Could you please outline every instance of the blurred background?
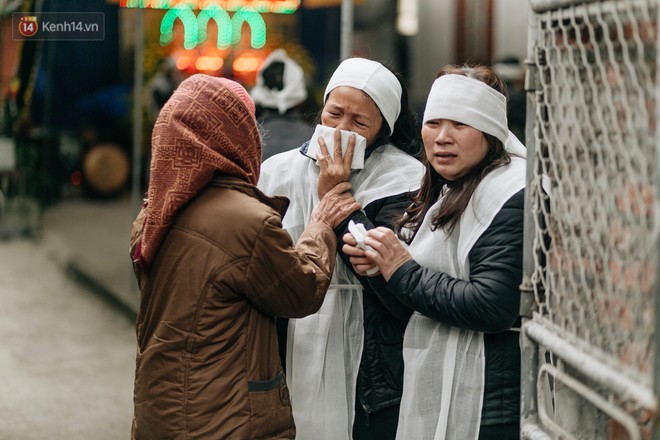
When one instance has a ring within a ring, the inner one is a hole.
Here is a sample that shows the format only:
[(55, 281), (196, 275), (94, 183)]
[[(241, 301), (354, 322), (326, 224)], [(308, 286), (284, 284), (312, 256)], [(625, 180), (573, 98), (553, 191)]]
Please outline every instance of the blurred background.
[[(318, 113), (326, 81), (343, 57), (362, 56), (383, 62), (404, 75), (414, 107), (422, 113), (428, 91), (438, 69), (444, 64), (469, 62), (491, 64), (510, 83), (512, 130), (522, 136), (525, 112), (522, 86), (527, 45), (528, 2), (509, 0), (0, 0), (0, 300), (9, 312), (0, 329), (7, 336), (0, 352), (0, 385), (6, 391), (0, 401), (0, 438), (127, 439), (132, 411), (132, 379), (134, 371), (134, 319), (139, 299), (128, 254), (130, 228), (147, 186), (151, 129), (159, 110), (181, 80), (197, 72), (236, 79), (249, 90), (254, 85), (257, 69), (272, 50), (282, 48), (303, 67), (310, 95), (301, 111), (310, 123)], [(36, 39), (16, 37), (17, 15), (102, 12), (104, 38), (96, 40)]]
[[(0, 238), (33, 237), (56, 231), (63, 236), (61, 250), (79, 243), (86, 257), (74, 259), (76, 267), (100, 260), (94, 275), (128, 311), (137, 309), (137, 297), (129, 262), (124, 253), (132, 220), (147, 189), (151, 130), (158, 112), (182, 79), (197, 72), (236, 79), (249, 90), (254, 86), (258, 68), (271, 51), (282, 48), (304, 69), (309, 96), (300, 109), (304, 119), (311, 124), (318, 114), (325, 84), (341, 60), (352, 55), (379, 60), (404, 76), (414, 108), (421, 114), (427, 93), (438, 69), (444, 64), (469, 62), (493, 65), (510, 86), (510, 128), (523, 139), (525, 116), (523, 87), (529, 5), (516, 0), (45, 0), (0, 0)], [(38, 14), (75, 14), (84, 18), (90, 12), (103, 16), (102, 38), (24, 38), (16, 31), (20, 17)], [(111, 257), (110, 248), (118, 248), (119, 257)]]
[[(438, 69), (446, 63), (476, 62), (490, 64), (507, 62), (512, 79), (523, 77), (522, 62), (526, 54), (527, 5), (517, 0), (356, 0), (348, 3), (354, 9), (348, 53), (341, 54), (343, 32), (341, 0), (11, 0), (0, 0), (0, 134), (4, 151), (13, 145), (14, 153), (1, 166), (15, 170), (3, 182), (6, 198), (18, 193), (34, 198), (42, 208), (67, 197), (107, 197), (121, 195), (137, 176), (141, 190), (145, 184), (151, 125), (160, 107), (180, 80), (196, 72), (236, 79), (249, 89), (254, 85), (257, 68), (270, 52), (281, 47), (304, 68), (311, 93), (305, 115), (313, 114), (318, 108), (325, 83), (340, 60), (347, 56), (362, 56), (379, 60), (405, 75), (414, 105), (421, 112), (428, 89)], [(103, 12), (105, 31), (103, 41), (37, 41), (13, 38), (12, 13)]]

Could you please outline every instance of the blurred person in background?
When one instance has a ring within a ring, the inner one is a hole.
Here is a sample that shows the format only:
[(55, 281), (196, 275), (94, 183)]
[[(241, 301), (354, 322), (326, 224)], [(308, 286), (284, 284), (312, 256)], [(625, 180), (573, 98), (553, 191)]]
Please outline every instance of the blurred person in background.
[[(280, 341), (286, 349), (286, 368), (299, 439), (328, 440), (357, 439), (393, 439), (396, 431), (402, 387), (403, 373), (402, 345), (403, 333), (411, 311), (401, 307), (397, 300), (384, 292), (384, 280), (380, 277), (367, 278), (352, 272), (347, 256), (340, 254), (329, 291), (319, 312), (306, 318), (289, 320), (286, 341)], [(361, 223), (368, 229), (378, 226), (390, 227), (410, 203), (409, 193), (419, 188), (423, 171), (422, 163), (415, 157), (421, 146), (414, 114), (409, 109), (407, 92), (400, 78), (380, 63), (362, 58), (350, 58), (342, 62), (332, 75), (325, 90), (320, 124), (335, 129), (333, 138), (320, 141), (322, 154), (315, 160), (304, 155), (309, 145), (274, 156), (263, 163), (259, 187), (269, 195), (286, 195), (292, 202), (282, 224), (295, 240), (310, 221), (313, 204), (339, 181), (350, 181), (355, 199), (365, 208), (346, 216), (334, 230), (339, 239), (346, 233), (350, 221)], [(363, 168), (351, 170), (351, 161), (342, 156), (340, 129), (352, 132), (349, 149), (356, 133), (366, 138)], [(328, 148), (334, 148), (334, 158), (329, 157)]]
[(172, 95), (175, 90), (186, 76), (176, 67), (176, 61), (174, 57), (167, 57), (161, 63), (157, 71), (145, 86), (145, 100), (148, 105), (148, 115), (152, 123), (157, 120), (158, 114), (163, 106)]
[(133, 224), (130, 251), (141, 294), (136, 330), (138, 346), (134, 390), (134, 415), (131, 434), (134, 439), (176, 438), (199, 439), (295, 438), (295, 427), (287, 388), (278, 355), (274, 316), (302, 317), (316, 311), (322, 303), (335, 264), (336, 236), (333, 230), (344, 217), (360, 207), (348, 191), (350, 184), (341, 183), (318, 199), (311, 220), (294, 245), (281, 223), (288, 200), (268, 197), (256, 188), (261, 158), (261, 142), (254, 114), (254, 105), (246, 90), (235, 81), (198, 74), (183, 81), (160, 112), (153, 131), (151, 169), (148, 199)]
[(284, 49), (277, 49), (269, 54), (258, 71), (255, 86), (251, 89), (250, 94), (256, 105), (256, 114), (263, 133), (263, 146), (262, 161), (274, 155), (300, 146), (311, 137), (313, 130), (311, 126), (303, 120), (299, 107), (304, 103), (308, 96), (304, 72), (301, 66), (288, 56)]
[(429, 93), (422, 126), (426, 172), (419, 192), (401, 220), (398, 237), (391, 229), (379, 228), (367, 232), (366, 242), (374, 251), (362, 251), (350, 236), (345, 237), (344, 249), (359, 274), (376, 264), (394, 297), (415, 311), (406, 329), (404, 344), (405, 375), (397, 439), (507, 440), (520, 438), (520, 380), (519, 309), (522, 272), (524, 197), (526, 178), (526, 149), (507, 128), (505, 84), (491, 69), (485, 66), (445, 66), (440, 72)]

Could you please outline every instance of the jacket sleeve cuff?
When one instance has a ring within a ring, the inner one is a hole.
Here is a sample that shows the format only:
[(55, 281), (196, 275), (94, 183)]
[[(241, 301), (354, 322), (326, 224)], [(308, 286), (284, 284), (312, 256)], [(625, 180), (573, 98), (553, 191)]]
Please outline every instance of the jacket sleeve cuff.
[(334, 232), (336, 236), (340, 239), (344, 234), (348, 232), (348, 224), (351, 219), (356, 223), (361, 223), (365, 224), (367, 222), (371, 223), (362, 210), (356, 210), (343, 220), (340, 224), (335, 227)]
[[(305, 231), (310, 235), (317, 236), (321, 236), (325, 242), (335, 242), (335, 246), (336, 248), (335, 234), (332, 228), (327, 224), (323, 222), (319, 221), (312, 221), (305, 227)], [(329, 236), (333, 238), (331, 240)]]

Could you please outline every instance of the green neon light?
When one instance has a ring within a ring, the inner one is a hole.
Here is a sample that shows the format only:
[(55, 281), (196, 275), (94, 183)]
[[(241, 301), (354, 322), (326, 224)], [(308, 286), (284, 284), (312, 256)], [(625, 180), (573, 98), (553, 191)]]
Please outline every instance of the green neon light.
[(160, 40), (162, 45), (168, 45), (173, 39), (173, 29), (175, 19), (180, 19), (184, 27), (184, 49), (192, 49), (197, 45), (198, 31), (198, 26), (197, 19), (191, 9), (184, 6), (177, 6), (176, 8), (168, 10), (162, 20), (160, 29), (161, 35)]
[(266, 42), (266, 28), (265, 23), (260, 14), (253, 10), (248, 8), (241, 8), (232, 16), (232, 44), (237, 44), (241, 38), (241, 32), (243, 23), (247, 22), (251, 30), (251, 44), (252, 48), (257, 49), (262, 48)]
[(216, 4), (214, 4), (201, 11), (197, 18), (198, 34), (197, 42), (201, 43), (205, 41), (207, 37), (207, 31), (208, 22), (211, 18), (214, 20), (218, 29), (217, 42), (217, 48), (224, 49), (231, 47), (232, 37), (232, 25), (231, 20), (227, 12)]
[(211, 19), (215, 21), (218, 28), (217, 47), (223, 49), (238, 44), (241, 38), (243, 24), (247, 22), (251, 32), (251, 48), (258, 49), (264, 47), (266, 42), (266, 26), (264, 20), (258, 12), (248, 8), (240, 9), (230, 18), (227, 12), (216, 5), (212, 5), (202, 10), (197, 18), (189, 7), (179, 4), (174, 8), (167, 11), (162, 20), (160, 28), (160, 45), (169, 45), (174, 39), (174, 22), (178, 19), (182, 22), (184, 29), (184, 48), (189, 50), (206, 40), (208, 23)]
[(226, 11), (239, 11), (240, 9), (247, 8), (259, 13), (268, 13), (291, 14), (301, 7), (301, 0), (283, 0), (279, 1), (267, 0), (119, 0), (120, 7), (137, 8), (170, 9), (178, 7), (187, 7), (191, 9), (205, 9), (212, 5), (217, 5)]

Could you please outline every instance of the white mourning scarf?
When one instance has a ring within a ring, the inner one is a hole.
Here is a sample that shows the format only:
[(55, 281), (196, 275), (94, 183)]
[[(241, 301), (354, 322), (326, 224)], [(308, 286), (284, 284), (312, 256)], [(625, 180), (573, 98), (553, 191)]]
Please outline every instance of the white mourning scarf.
[[(404, 384), (397, 436), (397, 440), (474, 440), (478, 438), (484, 389), (484, 354), (483, 333), (449, 326), (414, 312), (404, 334)], [(431, 219), (442, 203), (443, 196), (430, 208), (409, 248), (410, 254), (420, 265), (465, 280), (469, 280), (469, 252), (507, 200), (524, 188), (526, 176), (525, 148), (506, 127), (506, 105), (504, 96), (480, 81), (458, 75), (445, 75), (435, 81), (430, 92), (423, 122), (433, 119), (449, 119), (469, 125), (483, 132), (491, 134), (502, 140), (511, 156), (511, 163), (489, 173), (477, 187), (460, 221), (449, 236), (442, 228), (431, 230)]]
[[(303, 319), (289, 319), (287, 346), (287, 376), (298, 440), (351, 440), (355, 409), (357, 376), (362, 352), (364, 334), (363, 321), (362, 285), (338, 256), (330, 287), (319, 311)], [(283, 219), (283, 225), (295, 243), (309, 222), (313, 207), (318, 204), (317, 185), (320, 170), (314, 161), (304, 156), (296, 149), (270, 157), (262, 165), (258, 187), (268, 195), (286, 195), (290, 200), (290, 205)], [(384, 145), (373, 151), (365, 161), (364, 169), (353, 171), (350, 178), (353, 196), (364, 207), (375, 200), (419, 189), (425, 168), (420, 162), (392, 145)], [(399, 114), (401, 90), (399, 82), (391, 72), (375, 62), (357, 58), (353, 58), (343, 62), (334, 74), (326, 91), (326, 96), (335, 87), (346, 85), (365, 91), (376, 103), (387, 121), (393, 125)]]

